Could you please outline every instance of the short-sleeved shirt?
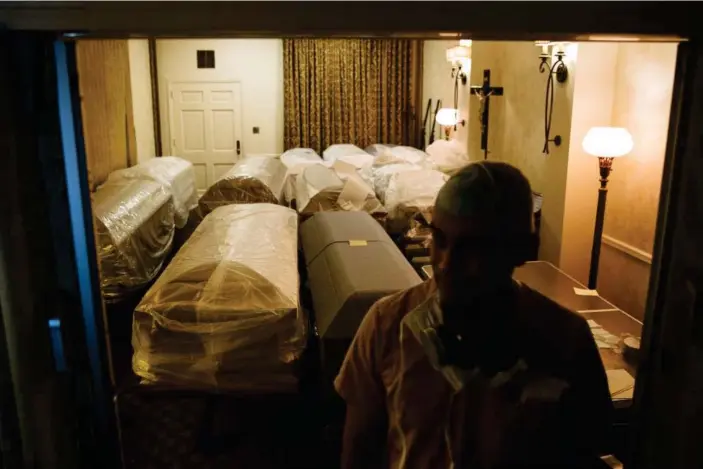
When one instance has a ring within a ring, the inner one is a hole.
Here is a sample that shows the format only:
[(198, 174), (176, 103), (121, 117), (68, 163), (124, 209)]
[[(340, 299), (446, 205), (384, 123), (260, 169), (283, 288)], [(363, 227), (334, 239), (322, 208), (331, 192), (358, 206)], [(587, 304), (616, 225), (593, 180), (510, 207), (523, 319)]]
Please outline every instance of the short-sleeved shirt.
[(518, 288), (517, 317), (520, 334), (518, 350), (535, 377), (547, 377), (567, 383), (568, 387), (555, 401), (532, 406), (529, 400), (522, 404), (499, 393), (481, 376), (473, 378), (457, 393), (442, 374), (433, 367), (416, 337), (401, 327), (403, 318), (435, 292), (432, 280), (377, 302), (364, 318), (335, 381), (336, 390), (349, 406), (364, 406), (379, 410), (378, 415), (387, 415), (387, 455), (389, 468), (426, 469), (450, 468), (480, 468), (513, 467), (517, 464), (563, 464), (563, 453), (574, 455), (595, 452), (609, 431), (612, 405), (605, 373), (595, 342), (586, 321), (524, 285)]

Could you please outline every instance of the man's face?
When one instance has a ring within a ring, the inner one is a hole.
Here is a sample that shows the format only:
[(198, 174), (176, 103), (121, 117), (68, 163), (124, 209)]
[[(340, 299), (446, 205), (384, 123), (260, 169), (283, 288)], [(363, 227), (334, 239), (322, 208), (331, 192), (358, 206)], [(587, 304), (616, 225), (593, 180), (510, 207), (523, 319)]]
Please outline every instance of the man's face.
[(477, 218), (458, 217), (450, 215), (442, 211), (436, 211), (433, 215), (432, 230), (431, 260), (435, 279), (440, 295), (443, 307), (456, 308), (466, 307), (480, 300), (491, 299), (501, 288), (510, 283), (514, 266), (512, 261), (506, 254), (505, 237), (496, 236), (490, 225)]

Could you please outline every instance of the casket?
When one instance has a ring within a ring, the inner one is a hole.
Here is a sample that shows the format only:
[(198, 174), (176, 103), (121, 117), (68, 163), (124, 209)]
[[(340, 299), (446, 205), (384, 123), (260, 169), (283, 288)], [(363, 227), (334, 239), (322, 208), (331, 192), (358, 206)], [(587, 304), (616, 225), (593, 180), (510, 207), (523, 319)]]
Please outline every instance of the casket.
[(355, 145), (351, 144), (334, 144), (325, 149), (322, 156), (325, 161), (329, 162), (342, 161), (352, 165), (358, 169), (369, 167), (373, 164), (374, 157)]
[(93, 196), (93, 211), (95, 226), (98, 261), (100, 266), (101, 289), (104, 300), (109, 303), (117, 302), (129, 294), (147, 286), (158, 274), (171, 248), (175, 230), (174, 207), (171, 194), (162, 184), (146, 179), (108, 179), (108, 181), (97, 189)]
[(383, 297), (409, 288), (421, 282), (420, 278), (381, 226), (366, 212), (322, 212), (314, 214), (309, 220), (302, 223), (300, 233), (317, 329), (323, 344), (323, 361), (326, 370), (332, 377), (340, 365), (346, 351), (363, 318), (373, 304)]
[(450, 175), (470, 163), (466, 148), (458, 141), (453, 139), (451, 140), (440, 139), (435, 141), (425, 149), (432, 168)]
[(194, 169), (191, 162), (175, 156), (166, 156), (162, 157), (156, 157), (132, 167), (115, 171), (109, 175), (109, 180), (126, 179), (145, 179), (154, 181), (163, 185), (172, 196), (175, 213), (175, 220), (177, 228), (183, 228), (188, 220), (189, 212), (197, 206), (197, 194)]
[(268, 203), (277, 204), (281, 202), (284, 181), (286, 173), (286, 168), (278, 159), (266, 156), (252, 156), (238, 161), (233, 167), (221, 177), (201, 196), (198, 205), (201, 218), (219, 207), (232, 204)]
[(285, 151), (280, 157), (280, 161), (286, 166), (286, 173), (283, 190), (284, 198), (289, 205), (297, 198), (295, 193), (297, 176), (303, 171), (305, 167), (314, 164), (320, 164), (323, 160), (313, 149), (307, 148), (295, 148)]
[(398, 145), (392, 144), (373, 144), (366, 147), (364, 151), (370, 154), (375, 157), (378, 157), (384, 154), (389, 153), (391, 149)]
[(386, 212), (383, 206), (376, 197), (374, 190), (361, 178), (353, 166), (337, 160), (330, 167), (320, 164), (307, 166), (296, 179), (296, 198), (298, 211), (303, 215), (324, 211), (363, 211), (373, 214), (378, 217), (384, 217)]
[(419, 213), (429, 220), (434, 202), (439, 191), (448, 179), (447, 175), (436, 170), (420, 169), (418, 170), (396, 172), (390, 176), (384, 195), (385, 206), (388, 212), (387, 227), (390, 233), (396, 234), (408, 229), (409, 220)]
[(160, 383), (198, 388), (253, 392), (291, 391), (297, 386), (295, 365), (305, 346), (306, 322), (299, 309), (299, 282), (297, 260), (297, 214), (289, 208), (270, 204), (227, 205), (216, 209), (205, 218), (136, 308), (133, 322), (133, 371), (148, 383)]

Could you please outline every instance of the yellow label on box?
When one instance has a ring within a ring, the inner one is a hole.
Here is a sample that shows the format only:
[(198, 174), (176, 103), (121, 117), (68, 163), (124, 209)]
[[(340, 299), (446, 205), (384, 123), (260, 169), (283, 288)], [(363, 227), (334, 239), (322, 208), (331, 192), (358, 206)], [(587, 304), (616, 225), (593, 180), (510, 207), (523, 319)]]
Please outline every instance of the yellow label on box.
[(367, 241), (365, 240), (349, 240), (349, 245), (353, 247), (366, 246), (367, 246)]

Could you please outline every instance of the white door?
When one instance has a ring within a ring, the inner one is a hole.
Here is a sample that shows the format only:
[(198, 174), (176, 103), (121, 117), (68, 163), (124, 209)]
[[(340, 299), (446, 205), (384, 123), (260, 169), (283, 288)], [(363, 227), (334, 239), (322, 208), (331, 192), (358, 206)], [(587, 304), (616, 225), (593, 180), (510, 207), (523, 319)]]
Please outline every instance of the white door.
[(243, 153), (242, 143), (241, 96), (239, 83), (192, 82), (192, 83), (175, 83), (170, 86), (171, 114), (170, 125), (172, 149), (172, 154), (191, 161), (194, 166), (197, 187), (200, 195), (223, 174), (228, 171)]

